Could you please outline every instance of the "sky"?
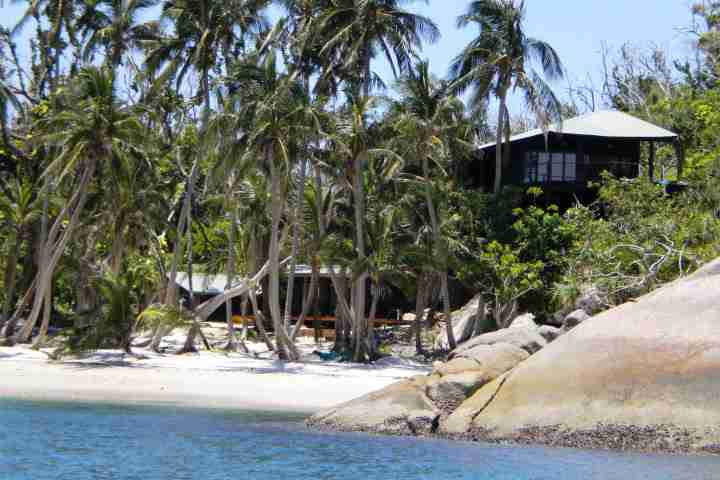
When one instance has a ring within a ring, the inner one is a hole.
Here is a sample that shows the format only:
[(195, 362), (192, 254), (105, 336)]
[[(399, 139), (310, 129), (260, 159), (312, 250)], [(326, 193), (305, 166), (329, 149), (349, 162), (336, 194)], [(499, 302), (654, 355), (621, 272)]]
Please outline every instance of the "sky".
[[(528, 35), (546, 41), (556, 49), (573, 84), (586, 83), (589, 75), (598, 87), (602, 81), (602, 58), (601, 51), (603, 43), (617, 50), (626, 42), (642, 47), (656, 45), (666, 51), (674, 58), (686, 56), (689, 51), (689, 37), (683, 32), (691, 23), (691, 0), (526, 0), (526, 30)], [(442, 37), (436, 44), (425, 47), (423, 54), (429, 59), (433, 72), (440, 76), (446, 75), (452, 58), (477, 34), (472, 28), (460, 29), (456, 28), (456, 18), (467, 8), (468, 0), (429, 0), (428, 4), (416, 10), (433, 19), (441, 29)], [(568, 86), (567, 80), (553, 84), (557, 94), (564, 96)]]
[[(603, 43), (616, 50), (628, 41), (640, 47), (655, 45), (666, 51), (674, 58), (686, 55), (689, 50), (688, 36), (682, 32), (691, 24), (690, 11), (692, 0), (527, 0), (526, 29), (529, 35), (547, 41), (557, 50), (573, 83), (587, 83), (588, 75), (598, 86), (601, 78), (601, 50)], [(469, 0), (429, 0), (425, 5), (422, 1), (407, 2), (410, 9), (429, 17), (439, 26), (443, 36), (438, 42), (425, 48), (421, 55), (430, 61), (431, 69), (437, 76), (444, 77), (452, 58), (472, 39), (476, 32), (471, 28), (457, 29), (456, 19), (467, 7)], [(0, 0), (0, 24), (7, 27), (16, 22), (24, 8), (23, 3)], [(392, 78), (391, 70), (387, 66), (378, 64), (376, 68), (386, 80)], [(555, 91), (563, 97), (567, 89), (567, 81), (554, 84)]]

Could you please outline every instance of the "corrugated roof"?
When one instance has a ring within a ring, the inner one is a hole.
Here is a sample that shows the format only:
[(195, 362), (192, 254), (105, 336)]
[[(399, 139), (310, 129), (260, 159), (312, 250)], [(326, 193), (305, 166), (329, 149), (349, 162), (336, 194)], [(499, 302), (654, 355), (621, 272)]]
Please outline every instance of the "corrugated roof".
[[(297, 264), (295, 271), (296, 276), (311, 276), (312, 272), (312, 266), (305, 264)], [(319, 277), (330, 277), (330, 267), (326, 266), (321, 266), (319, 269)], [(343, 269), (340, 265), (331, 266), (333, 270), (337, 275), (341, 275), (343, 273)], [(286, 270), (289, 274), (289, 265)]]
[[(197, 294), (214, 295), (221, 294), (225, 289), (227, 281), (227, 276), (223, 274), (214, 274), (210, 275), (202, 273), (197, 273), (193, 272), (193, 291)], [(176, 280), (176, 284), (185, 290), (189, 292), (189, 284), (186, 272), (177, 272)], [(296, 276), (302, 277), (311, 275), (312, 269), (310, 265), (298, 264), (296, 267)], [(326, 266), (322, 266), (319, 270), (320, 277), (330, 277), (330, 268)], [(334, 266), (334, 270), (339, 276), (343, 271), (342, 267)], [(240, 278), (236, 278), (232, 286), (234, 287), (239, 284)], [(289, 266), (284, 270), (289, 273)]]
[[(192, 279), (193, 283), (193, 292), (195, 293), (213, 295), (221, 294), (225, 289), (227, 281), (227, 276), (223, 274), (208, 275), (201, 273), (193, 273)], [(189, 284), (188, 277), (186, 272), (177, 272), (176, 280), (176, 284), (185, 290), (189, 292)], [(233, 287), (238, 284), (238, 279), (235, 280)]]
[[(662, 140), (669, 141), (677, 138), (677, 134), (635, 117), (619, 111), (601, 111), (565, 120), (558, 124), (551, 125), (548, 129), (548, 133), (583, 136), (592, 136), (604, 138), (650, 140)], [(513, 142), (544, 135), (543, 131), (539, 128), (525, 133), (512, 136), (509, 141)], [(495, 146), (496, 142), (492, 142), (480, 146), (479, 149), (483, 150)]]

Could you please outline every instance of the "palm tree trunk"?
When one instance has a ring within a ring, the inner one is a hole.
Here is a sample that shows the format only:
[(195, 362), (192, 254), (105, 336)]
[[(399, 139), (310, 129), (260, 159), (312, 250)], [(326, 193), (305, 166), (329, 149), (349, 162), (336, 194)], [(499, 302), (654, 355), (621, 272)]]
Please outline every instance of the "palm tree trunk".
[(498, 97), (500, 101), (498, 115), (498, 122), (496, 134), (495, 168), (494, 194), (499, 194), (502, 188), (503, 146), (503, 139), (504, 123), (506, 115), (506, 90), (503, 90)]
[(264, 317), (262, 311), (259, 307), (257, 300), (256, 294), (253, 288), (249, 290), (249, 296), (255, 315), (255, 319), (256, 327), (260, 336), (267, 346), (270, 351), (276, 351), (276, 347), (270, 339), (264, 327)]
[(422, 329), (424, 318), (424, 313), (426, 306), (428, 284), (427, 283), (426, 275), (423, 272), (418, 279), (416, 291), (415, 320), (415, 327), (416, 353), (419, 355), (424, 353), (422, 342)]
[(441, 292), (443, 303), (443, 312), (446, 320), (446, 324), (448, 343), (451, 350), (454, 350), (457, 346), (456, 340), (454, 334), (451, 318), (449, 290), (448, 285), (448, 276), (446, 270), (441, 273)]
[(211, 108), (211, 103), (209, 81), (209, 71), (207, 67), (203, 67), (202, 80), (204, 95), (203, 123), (203, 129), (207, 128), (210, 116)]
[(299, 317), (291, 333), (291, 339), (295, 341), (303, 325), (312, 305), (315, 301), (319, 276), (319, 272), (317, 266), (317, 262), (313, 262), (313, 266), (310, 281), (306, 295), (303, 301), (303, 307)]
[(446, 319), (446, 326), (448, 342), (451, 350), (456, 348), (456, 342), (450, 315), (450, 304), (448, 286), (448, 275), (447, 271), (448, 267), (448, 254), (447, 249), (444, 244), (440, 230), (440, 226), (436, 209), (432, 195), (432, 185), (430, 176), (429, 161), (426, 155), (423, 158), (423, 174), (425, 178), (425, 196), (429, 215), (431, 223), (435, 253), (441, 261), (442, 269), (440, 273), (441, 285), (441, 292), (443, 303), (443, 308)]
[(280, 331), (283, 327), (280, 310), (280, 303), (279, 292), (280, 288), (279, 243), (279, 229), (282, 211), (282, 204), (280, 180), (274, 161), (272, 153), (272, 147), (266, 147), (266, 160), (270, 171), (271, 193), (271, 230), (268, 259), (269, 263), (269, 290), (268, 292), (270, 312), (276, 339), (276, 350), (280, 358), (284, 360), (288, 360), (288, 352), (280, 337)]
[[(37, 349), (41, 348), (44, 342), (49, 326), (50, 317), (52, 308), (52, 285), (50, 285), (45, 294), (43, 310), (43, 319), (41, 325), (40, 332), (35, 343), (34, 342), (33, 348)], [(48, 227), (48, 213), (50, 190), (51, 183), (47, 180), (45, 182), (45, 193), (43, 201), (43, 208), (41, 224), (41, 238), (47, 243)], [(45, 263), (46, 259), (42, 258), (42, 263)]]
[[(354, 350), (353, 361), (358, 362), (368, 361), (367, 340), (366, 294), (368, 273), (364, 271), (358, 275), (354, 286), (353, 305), (354, 314), (352, 328)], [(363, 171), (366, 155), (358, 155), (354, 160), (352, 181), (353, 185), (356, 243), (355, 247), (360, 260), (364, 263), (366, 256), (364, 224), (365, 208), (365, 195), (363, 181)], [(363, 59), (363, 94), (366, 99), (370, 96), (371, 88), (371, 56), (366, 52)]]
[(6, 300), (3, 306), (2, 316), (0, 318), (0, 332), (2, 330), (9, 318), (14, 302), (17, 272), (17, 266), (20, 253), (21, 239), (21, 235), (19, 231), (16, 231), (14, 245), (12, 250), (13, 252), (7, 260), (7, 265), (5, 273), (5, 284)]
[(121, 273), (123, 258), (123, 253), (125, 249), (125, 236), (123, 232), (124, 227), (115, 231), (110, 256), (110, 272), (114, 277), (118, 277)]
[[(175, 308), (177, 305), (177, 275), (179, 263), (183, 255), (183, 235), (186, 227), (186, 223), (191, 205), (191, 195), (189, 189), (189, 185), (195, 183), (199, 169), (199, 157), (195, 159), (191, 169), (190, 176), (186, 186), (186, 190), (182, 208), (177, 223), (172, 263), (167, 281), (167, 285), (164, 302), (166, 306)], [(163, 326), (158, 326), (152, 334), (152, 339), (150, 347), (153, 351), (158, 352), (162, 340), (169, 332), (167, 328)]]
[[(228, 241), (228, 257), (226, 271), (227, 269), (227, 281), (225, 286), (225, 290), (229, 290), (232, 286), (235, 272), (235, 239), (237, 216), (237, 208), (232, 203), (232, 179), (226, 191), (226, 203), (231, 209), (231, 222)], [(232, 299), (228, 298), (225, 303), (226, 317), (226, 321), (228, 332), (228, 342), (225, 348), (226, 350), (235, 351), (237, 347), (235, 339), (235, 328), (233, 319), (232, 304)]]
[[(344, 330), (343, 323), (345, 320), (350, 321), (354, 318), (353, 307), (347, 303), (346, 294), (345, 275), (341, 278), (335, 271), (334, 266), (330, 265), (328, 269), (332, 285), (337, 299), (336, 324), (336, 338), (333, 350), (340, 353), (345, 353), (347, 346), (344, 342)], [(317, 217), (319, 237), (324, 238), (326, 234), (326, 220), (323, 212), (322, 189), (322, 176), (318, 165), (314, 165), (315, 175), (316, 207), (318, 218)]]
[(52, 311), (52, 286), (51, 284), (45, 293), (45, 296), (43, 308), (43, 317), (39, 333), (34, 343), (32, 348), (37, 350), (41, 348), (44, 344), (49, 327), (50, 316)]
[(368, 314), (367, 326), (366, 347), (369, 359), (371, 362), (379, 357), (376, 346), (375, 333), (375, 322), (380, 294), (380, 286), (376, 284), (373, 284), (372, 291), (372, 297), (369, 315)]
[(307, 162), (304, 156), (300, 166), (300, 174), (296, 193), (297, 197), (293, 215), (293, 234), (291, 252), (291, 261), (288, 274), (286, 298), (284, 317), (284, 325), (286, 329), (290, 328), (294, 290), (295, 273), (297, 264), (297, 258), (299, 250), (300, 237), (301, 231), (300, 227), (304, 205), (304, 198), (306, 178), (306, 172)]
[[(366, 254), (364, 225), (365, 207), (365, 195), (363, 181), (363, 171), (365, 155), (358, 155), (354, 160), (352, 181), (353, 185), (354, 210), (356, 242), (355, 248), (362, 264), (365, 260)], [(354, 315), (352, 328), (353, 332), (353, 343), (355, 345), (354, 362), (365, 362), (367, 353), (364, 349), (364, 338), (366, 334), (366, 329), (363, 324), (365, 320), (366, 300), (366, 285), (367, 273), (364, 271), (359, 274), (355, 283), (353, 302)]]
[(75, 195), (77, 199), (68, 224), (59, 240), (53, 244), (53, 232), (58, 232), (61, 224), (65, 221), (64, 215), (60, 215), (56, 220), (50, 233), (41, 258), (45, 259), (46, 265), (41, 265), (41, 269), (36, 287), (32, 310), (23, 327), (14, 338), (15, 342), (27, 342), (37, 321), (40, 310), (45, 298), (45, 293), (50, 286), (55, 269), (69, 240), (77, 225), (89, 191), (89, 183), (93, 176), (95, 168), (95, 162), (91, 162), (85, 170)]
[(192, 315), (192, 325), (188, 333), (184, 345), (176, 354), (182, 354), (196, 351), (195, 342), (195, 336), (200, 335), (204, 343), (207, 350), (211, 350), (211, 346), (203, 334), (195, 312), (196, 308), (195, 301), (193, 281), (193, 248), (192, 225), (192, 199), (194, 192), (194, 183), (188, 183), (187, 194), (190, 204), (187, 212), (187, 247), (188, 251), (187, 266), (188, 289), (189, 297), (189, 309)]
[(294, 361), (299, 358), (299, 354), (287, 334), (283, 324), (280, 307), (280, 228), (283, 206), (283, 197), (280, 174), (274, 160), (272, 146), (267, 146), (266, 151), (266, 158), (270, 172), (271, 190), (271, 229), (268, 261), (269, 259), (269, 305), (276, 339), (277, 351), (280, 358), (284, 360)]
[[(177, 291), (178, 289), (176, 281), (179, 262), (183, 255), (183, 244), (182, 240), (186, 225), (187, 215), (191, 205), (191, 200), (186, 186), (186, 192), (181, 212), (179, 216), (176, 231), (175, 242), (173, 256), (167, 286), (165, 300), (165, 305), (174, 307), (177, 303)], [(198, 175), (199, 167), (199, 156), (194, 162), (192, 167), (188, 184), (194, 184)]]

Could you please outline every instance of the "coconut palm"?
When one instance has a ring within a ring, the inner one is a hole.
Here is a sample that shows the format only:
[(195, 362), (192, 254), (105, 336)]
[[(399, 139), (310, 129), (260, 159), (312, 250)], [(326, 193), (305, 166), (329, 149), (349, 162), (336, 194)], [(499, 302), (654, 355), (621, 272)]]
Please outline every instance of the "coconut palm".
[(72, 45), (76, 52), (81, 49), (76, 26), (79, 2), (63, 0), (25, 0), (28, 5), (25, 11), (12, 30), (12, 35), (17, 36), (21, 34), (27, 24), (34, 20), (36, 26), (38, 47), (43, 68), (36, 82), (37, 91), (41, 92), (47, 83), (55, 87), (61, 75), (61, 61), (64, 57), (63, 53), (68, 44)]
[(439, 37), (439, 30), (431, 19), (408, 11), (400, 6), (406, 2), (398, 0), (335, 0), (322, 13), (322, 19), (319, 26), (324, 45), (320, 52), (321, 57), (327, 58), (326, 74), (340, 75), (356, 88), (356, 92), (368, 96), (373, 86), (382, 86), (383, 82), (371, 69), (371, 61), (382, 55), (387, 61), (396, 77), (410, 67), (414, 57), (421, 48), (424, 40), (434, 43)]
[[(467, 154), (472, 150), (473, 130), (465, 117), (465, 110), (462, 101), (453, 93), (447, 81), (440, 82), (432, 78), (428, 62), (420, 62), (417, 66), (409, 71), (399, 84), (403, 99), (395, 106), (394, 125), (399, 134), (395, 140), (406, 159), (414, 159), (420, 164), (422, 175), (422, 187), (433, 239), (433, 256), (435, 264), (439, 266), (439, 271), (444, 311), (446, 318), (450, 318), (450, 304), (448, 286), (448, 250), (441, 231), (441, 221), (436, 203), (435, 183), (446, 176), (447, 167), (455, 155)], [(451, 348), (455, 347), (451, 322), (447, 322), (448, 337)]]
[(107, 68), (86, 67), (79, 72), (77, 81), (65, 102), (61, 111), (51, 112), (38, 122), (38, 129), (45, 133), (41, 138), (43, 145), (59, 148), (59, 153), (46, 169), (45, 175), (52, 176), (58, 183), (67, 180), (75, 172), (75, 179), (72, 183), (73, 193), (55, 220), (48, 233), (41, 255), (44, 260), (35, 282), (34, 301), (31, 312), (16, 340), (27, 341), (36, 322), (45, 293), (50, 287), (53, 275), (63, 252), (79, 221), (96, 172), (100, 168), (112, 168), (118, 165), (117, 159), (131, 152), (138, 152), (138, 148), (145, 133), (142, 124), (132, 110), (118, 100), (115, 92), (111, 74)]
[(274, 52), (240, 63), (233, 68), (231, 78), (237, 86), (237, 98), (242, 108), (240, 118), (244, 119), (246, 154), (257, 160), (257, 165), (266, 176), (270, 185), (271, 198), (270, 205), (270, 239), (268, 252), (269, 270), (269, 306), (277, 341), (277, 350), (280, 355), (292, 359), (298, 359), (297, 349), (287, 334), (280, 307), (280, 272), (281, 224), (287, 211), (292, 151), (297, 149), (297, 143), (306, 129), (305, 125), (315, 124), (308, 116), (308, 110), (302, 85), (291, 76), (280, 73), (277, 69), (277, 62)]
[(157, 4), (157, 0), (85, 0), (82, 4), (82, 12), (78, 19), (78, 29), (85, 39), (83, 58), (88, 62), (99, 49), (104, 49), (106, 64), (115, 67), (121, 65), (123, 55), (129, 50), (140, 48), (142, 41), (157, 35), (158, 21), (153, 21), (140, 23), (140, 19), (144, 12)]
[[(514, 91), (522, 94), (528, 107), (534, 112), (540, 125), (545, 127), (554, 120), (561, 120), (560, 103), (546, 80), (562, 79), (563, 69), (561, 61), (555, 50), (546, 42), (527, 36), (524, 29), (525, 11), (525, 0), (474, 0), (469, 6), (467, 12), (458, 18), (458, 27), (473, 25), (479, 29), (479, 33), (452, 62), (450, 73), (455, 90), (459, 92), (472, 91), (470, 103), (473, 108), (481, 107), (490, 96), (494, 96), (499, 103), (496, 130), (496, 147), (494, 192), (498, 193), (502, 186), (503, 151), (509, 149), (509, 113), (507, 105), (508, 95)], [(537, 62), (543, 75), (531, 66)], [(502, 146), (504, 132), (507, 144)]]
[(66, 33), (72, 44), (78, 44), (75, 21), (77, 17), (78, 2), (59, 0), (29, 0), (27, 8), (13, 29), (13, 34), (18, 33), (31, 21), (38, 18), (42, 15), (46, 16), (49, 23), (48, 40), (53, 47), (57, 47), (62, 41), (62, 34)]
[(11, 184), (10, 196), (0, 196), (0, 225), (2, 225), (3, 231), (8, 233), (6, 240), (8, 244), (7, 259), (4, 275), (4, 286), (5, 300), (0, 318), (0, 331), (8, 318), (14, 305), (16, 285), (18, 261), (20, 257), (22, 245), (29, 228), (41, 217), (42, 203), (36, 194), (34, 185), (27, 183), (22, 183), (17, 179)]
[(204, 102), (204, 121), (208, 120), (211, 102), (210, 72), (222, 65), (221, 58), (228, 64), (242, 53), (248, 36), (256, 35), (266, 29), (267, 23), (262, 12), (269, 2), (265, 0), (166, 0), (162, 6), (161, 22), (171, 27), (171, 33), (145, 42), (147, 50), (146, 63), (151, 72), (156, 72), (163, 68), (157, 83), (163, 84), (166, 79), (175, 78), (178, 91), (189, 70), (194, 69), (200, 76), (200, 82), (195, 94)]
[(20, 101), (14, 92), (12, 87), (6, 78), (5, 69), (0, 64), (0, 133), (3, 146), (3, 150), (7, 149), (14, 153), (17, 150), (11, 141), (10, 134), (10, 115), (12, 111), (21, 112), (23, 107)]
[[(350, 94), (348, 98), (348, 102), (338, 119), (337, 131), (329, 138), (329, 146), (335, 167), (331, 175), (338, 176), (339, 183), (336, 188), (343, 188), (348, 194), (348, 204), (353, 213), (352, 222), (347, 222), (352, 235), (354, 259), (351, 264), (354, 296), (347, 307), (342, 300), (339, 306), (346, 317), (351, 320), (355, 361), (366, 361), (369, 355), (363, 338), (368, 332), (364, 326), (366, 322), (366, 294), (368, 277), (368, 241), (366, 227), (366, 166), (377, 159), (382, 158), (387, 159), (387, 172), (395, 172), (402, 159), (391, 150), (384, 148), (379, 125), (371, 121), (371, 115), (378, 99), (373, 97), (356, 97)], [(342, 286), (334, 278), (333, 282), (338, 300), (344, 298)]]

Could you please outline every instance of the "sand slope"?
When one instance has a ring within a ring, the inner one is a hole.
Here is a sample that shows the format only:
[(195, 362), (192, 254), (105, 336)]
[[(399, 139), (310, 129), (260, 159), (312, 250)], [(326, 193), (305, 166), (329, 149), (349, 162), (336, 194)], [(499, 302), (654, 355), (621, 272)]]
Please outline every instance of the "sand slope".
[(404, 378), (427, 372), (429, 367), (396, 359), (388, 359), (371, 366), (314, 361), (301, 363), (285, 363), (265, 358), (253, 358), (243, 355), (205, 352), (184, 356), (162, 355), (139, 351), (149, 358), (138, 360), (113, 351), (102, 351), (88, 357), (58, 362), (49, 361), (46, 354), (21, 347), (0, 348), (0, 397), (42, 400), (167, 404), (199, 407), (312, 412), (361, 396)]

